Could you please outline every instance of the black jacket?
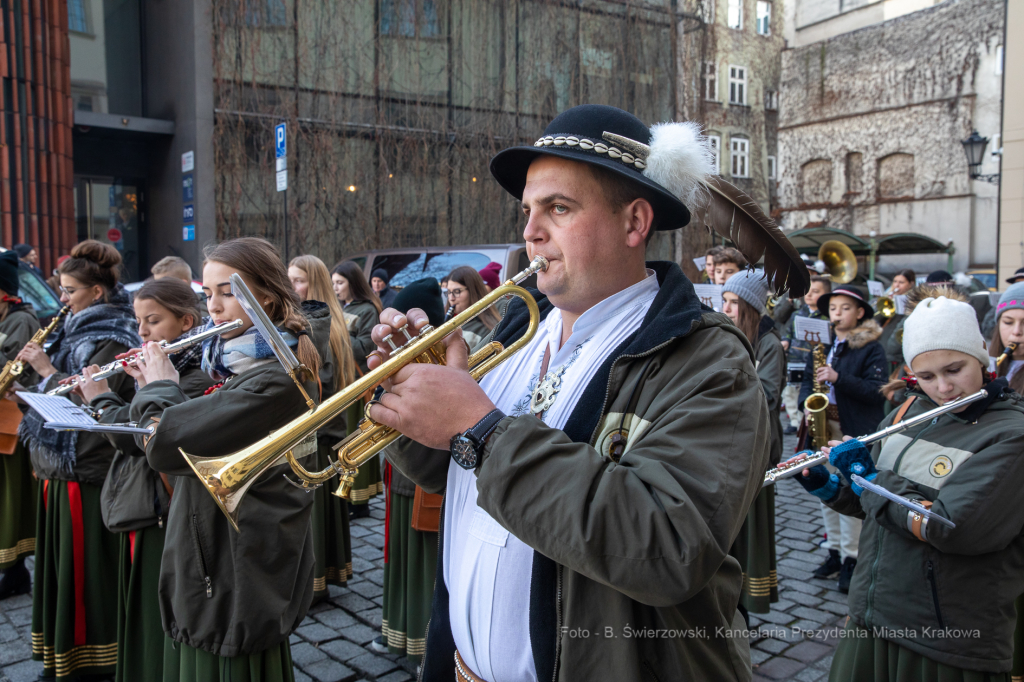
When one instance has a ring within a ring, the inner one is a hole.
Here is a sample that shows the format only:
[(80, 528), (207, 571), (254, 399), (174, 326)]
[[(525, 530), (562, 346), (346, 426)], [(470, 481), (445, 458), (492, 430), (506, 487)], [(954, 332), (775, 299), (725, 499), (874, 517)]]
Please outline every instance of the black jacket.
[[(838, 407), (840, 424), (843, 434), (855, 437), (873, 433), (884, 417), (884, 397), (879, 390), (887, 382), (888, 364), (884, 348), (878, 341), (882, 330), (874, 320), (869, 320), (849, 333), (846, 341), (833, 359), (832, 366), (839, 375), (835, 385), (836, 400)], [(813, 392), (814, 374), (813, 355), (808, 357), (799, 399), (801, 410), (805, 401)]]

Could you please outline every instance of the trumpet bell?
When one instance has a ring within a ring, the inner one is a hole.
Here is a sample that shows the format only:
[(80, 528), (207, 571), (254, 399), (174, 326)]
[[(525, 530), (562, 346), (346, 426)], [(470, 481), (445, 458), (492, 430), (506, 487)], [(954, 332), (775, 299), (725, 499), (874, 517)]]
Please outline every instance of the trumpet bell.
[(878, 298), (876, 302), (876, 313), (888, 319), (892, 318), (896, 313), (896, 305), (894, 299), (890, 297), (884, 296)]
[(830, 240), (823, 243), (819, 248), (818, 259), (825, 263), (828, 274), (833, 282), (839, 284), (845, 284), (851, 282), (856, 277), (858, 269), (856, 256), (848, 246), (837, 240)]

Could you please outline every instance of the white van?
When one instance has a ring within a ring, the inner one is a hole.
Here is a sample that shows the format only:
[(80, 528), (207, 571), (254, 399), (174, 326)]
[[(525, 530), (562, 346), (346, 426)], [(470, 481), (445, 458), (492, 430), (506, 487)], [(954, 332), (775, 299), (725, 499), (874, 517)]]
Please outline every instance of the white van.
[[(478, 271), (493, 261), (501, 264), (500, 278), (502, 282), (529, 266), (530, 261), (524, 243), (440, 247), (413, 247), (364, 251), (351, 255), (341, 260), (352, 260), (360, 265), (368, 281), (374, 269), (383, 268), (388, 272), (390, 287), (400, 288), (425, 277), (433, 277), (439, 281), (456, 267), (467, 265)], [(537, 287), (535, 274), (521, 285), (529, 287)]]

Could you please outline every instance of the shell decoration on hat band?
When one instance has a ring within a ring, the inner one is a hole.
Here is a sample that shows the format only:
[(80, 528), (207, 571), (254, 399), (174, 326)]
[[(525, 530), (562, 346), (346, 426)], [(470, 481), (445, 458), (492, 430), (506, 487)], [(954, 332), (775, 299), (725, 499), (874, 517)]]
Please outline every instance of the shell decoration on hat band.
[(614, 133), (604, 132), (602, 136), (606, 141), (620, 145), (618, 147), (601, 142), (596, 142), (587, 138), (573, 135), (548, 135), (539, 139), (534, 143), (534, 147), (557, 146), (563, 146), (601, 154), (607, 154), (608, 158), (617, 159), (627, 165), (642, 171), (646, 168), (646, 160), (650, 150), (649, 146)]

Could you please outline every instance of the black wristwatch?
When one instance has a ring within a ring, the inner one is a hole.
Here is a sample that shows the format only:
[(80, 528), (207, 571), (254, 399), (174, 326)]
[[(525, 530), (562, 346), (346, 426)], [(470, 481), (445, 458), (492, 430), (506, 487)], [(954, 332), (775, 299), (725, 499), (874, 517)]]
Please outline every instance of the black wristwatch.
[(465, 469), (474, 469), (478, 463), (486, 440), (506, 415), (495, 408), (475, 425), (463, 433), (454, 435), (450, 441), (450, 452), (455, 462)]

